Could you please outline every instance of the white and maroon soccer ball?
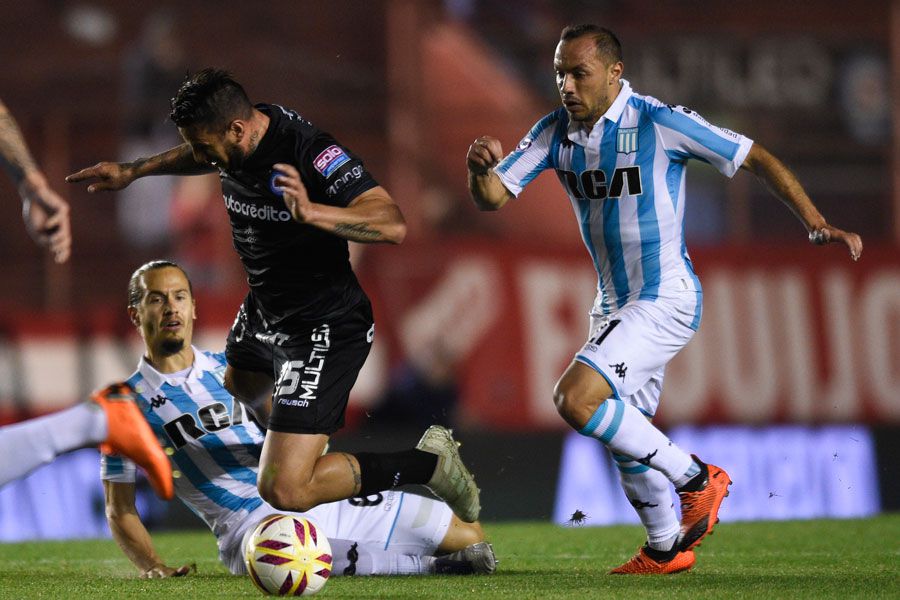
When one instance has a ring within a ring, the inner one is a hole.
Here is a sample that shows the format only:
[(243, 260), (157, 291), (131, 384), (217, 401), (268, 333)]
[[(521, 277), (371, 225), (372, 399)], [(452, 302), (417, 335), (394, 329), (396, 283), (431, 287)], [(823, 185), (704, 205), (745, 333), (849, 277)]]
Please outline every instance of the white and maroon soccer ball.
[(330, 544), (322, 531), (310, 519), (280, 514), (266, 518), (256, 528), (249, 539), (245, 551), (245, 562), (249, 574), (256, 587), (266, 594), (284, 596), (308, 596), (319, 592), (325, 585), (332, 570), (332, 557)]

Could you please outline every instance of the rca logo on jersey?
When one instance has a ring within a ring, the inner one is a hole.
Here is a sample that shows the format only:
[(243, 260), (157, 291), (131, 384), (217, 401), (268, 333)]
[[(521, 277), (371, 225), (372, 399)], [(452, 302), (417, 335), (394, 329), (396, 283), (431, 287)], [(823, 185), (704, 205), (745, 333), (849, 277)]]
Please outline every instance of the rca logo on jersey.
[(343, 149), (336, 145), (331, 145), (320, 153), (313, 162), (315, 169), (326, 178), (338, 168), (342, 165), (350, 160), (349, 156), (345, 153)]
[(582, 171), (579, 175), (572, 171), (558, 169), (557, 174), (571, 195), (578, 199), (601, 200), (607, 198), (614, 199), (626, 196), (642, 196), (641, 170), (639, 165), (632, 166), (616, 168), (608, 185), (606, 174), (603, 170), (595, 169)]
[(199, 408), (195, 414), (185, 412), (178, 417), (164, 424), (163, 428), (176, 449), (180, 449), (192, 440), (198, 440), (209, 433), (214, 433), (235, 425), (243, 423), (243, 416), (242, 405), (234, 400), (231, 413), (226, 405), (221, 402), (215, 402)]

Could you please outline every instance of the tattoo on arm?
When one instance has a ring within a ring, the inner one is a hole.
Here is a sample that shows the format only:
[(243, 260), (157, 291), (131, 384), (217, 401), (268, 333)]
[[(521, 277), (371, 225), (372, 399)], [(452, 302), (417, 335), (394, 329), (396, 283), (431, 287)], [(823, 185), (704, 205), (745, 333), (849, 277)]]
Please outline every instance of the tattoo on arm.
[(351, 472), (353, 476), (354, 484), (354, 494), (358, 494), (361, 490), (361, 474), (351, 455), (346, 453), (342, 455), (346, 458), (349, 465)]
[(186, 143), (150, 157), (139, 158), (132, 162), (131, 166), (139, 176), (154, 175), (186, 175), (206, 173), (215, 170), (212, 166), (198, 164), (194, 159), (190, 146)]
[(382, 239), (382, 233), (376, 229), (371, 228), (368, 223), (364, 222), (356, 224), (344, 223), (339, 223), (335, 225), (334, 232), (339, 235), (351, 241), (366, 242)]
[(0, 156), (9, 173), (17, 183), (21, 180), (26, 171), (36, 168), (36, 164), (29, 151), (17, 123), (4, 105), (0, 102)]

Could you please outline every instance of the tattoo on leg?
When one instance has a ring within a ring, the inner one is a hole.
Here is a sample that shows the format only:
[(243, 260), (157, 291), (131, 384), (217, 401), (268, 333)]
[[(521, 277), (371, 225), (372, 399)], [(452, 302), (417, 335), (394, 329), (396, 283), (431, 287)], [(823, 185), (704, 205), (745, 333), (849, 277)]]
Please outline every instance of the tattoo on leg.
[(351, 455), (345, 453), (343, 456), (347, 459), (354, 481), (354, 486), (353, 495), (358, 494), (361, 490), (361, 474), (354, 462)]

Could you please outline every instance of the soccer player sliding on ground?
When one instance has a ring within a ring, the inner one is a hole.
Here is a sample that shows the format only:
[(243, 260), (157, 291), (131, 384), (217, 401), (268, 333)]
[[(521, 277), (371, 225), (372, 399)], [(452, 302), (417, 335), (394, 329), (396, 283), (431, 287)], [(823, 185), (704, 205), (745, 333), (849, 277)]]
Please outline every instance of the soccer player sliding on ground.
[[(126, 381), (109, 386), (111, 391), (130, 390), (146, 421), (173, 452), (172, 459), (181, 476), (175, 479), (175, 491), (181, 500), (205, 521), (217, 537), (220, 560), (233, 574), (245, 574), (243, 551), (250, 534), (259, 522), (279, 511), (262, 499), (256, 487), (264, 433), (243, 412), (242, 407), (223, 386), (227, 364), (224, 355), (203, 351), (191, 345), (196, 308), (189, 279), (177, 264), (156, 260), (135, 270), (128, 289), (128, 312), (146, 347), (136, 372)], [(445, 503), (394, 490), (386, 493), (319, 505), (302, 515), (311, 518), (328, 536), (334, 555), (334, 575), (459, 574), (491, 574), (497, 566), (492, 547), (486, 541), (479, 522), (463, 523)], [(135, 508), (134, 463), (119, 456), (103, 456), (101, 470), (106, 494), (106, 512), (114, 538), (144, 577), (154, 578), (186, 575), (189, 567), (169, 567), (158, 555)]]

